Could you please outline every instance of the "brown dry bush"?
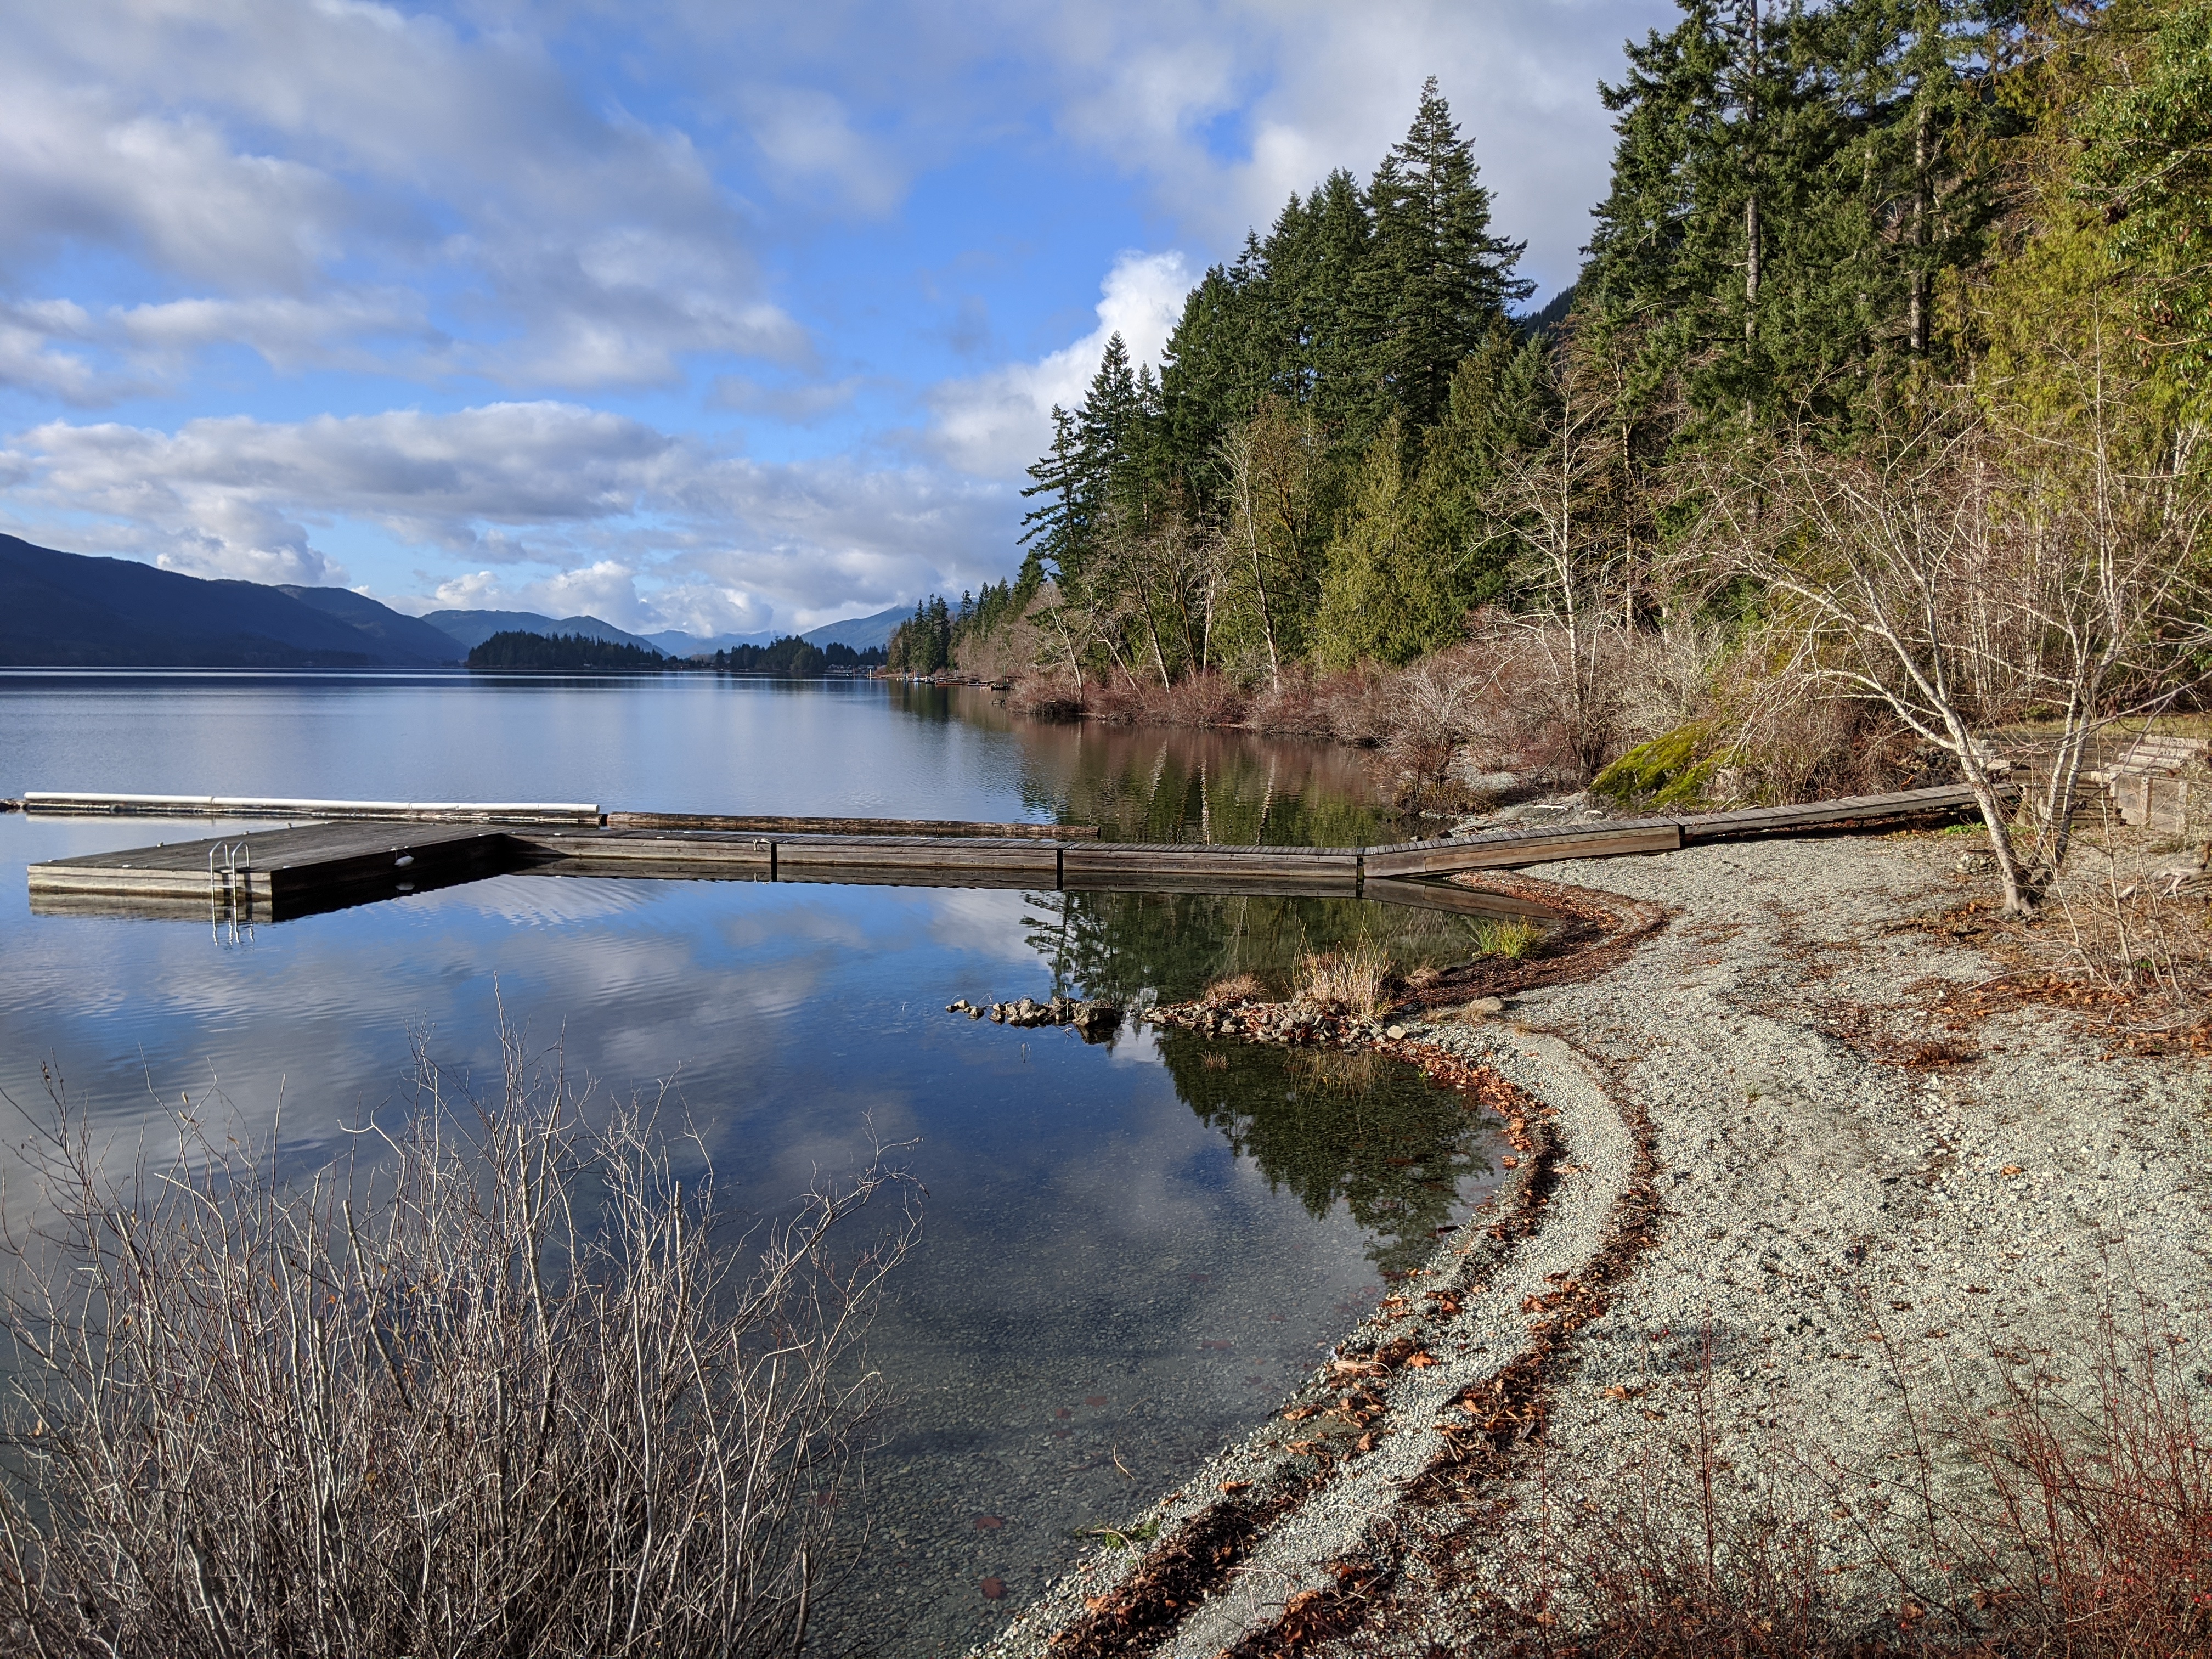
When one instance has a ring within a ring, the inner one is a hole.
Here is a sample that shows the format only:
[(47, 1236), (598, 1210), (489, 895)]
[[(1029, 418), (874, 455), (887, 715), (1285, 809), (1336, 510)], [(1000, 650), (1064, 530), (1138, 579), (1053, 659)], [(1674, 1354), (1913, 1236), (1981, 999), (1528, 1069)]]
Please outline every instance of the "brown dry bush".
[(532, 1087), (510, 1037), (504, 1097), (478, 1115), (452, 1109), (432, 1076), (404, 1123), (362, 1138), (359, 1159), (280, 1184), (272, 1151), (218, 1139), (181, 1116), (174, 1159), (111, 1176), (58, 1092), (55, 1124), (29, 1148), (42, 1190), (34, 1229), (9, 1228), (0, 1327), (9, 1340), (8, 1480), (0, 1488), (0, 1614), (7, 1650), (51, 1656), (439, 1656), (751, 1655), (795, 1651), (819, 1587), (830, 1492), (844, 1474), (877, 1384), (844, 1364), (875, 1289), (911, 1234), (910, 1216), (882, 1248), (832, 1264), (830, 1236), (887, 1180), (878, 1164), (843, 1193), (817, 1193), (749, 1248), (719, 1241), (711, 1177), (687, 1187), (645, 1111), (625, 1109), (588, 1127), (558, 1080)]
[(1026, 674), (1014, 682), (1007, 695), (1007, 705), (1013, 713), (1047, 720), (1071, 720), (1082, 718), (1085, 709), (1085, 689), (1079, 689), (1072, 678), (1056, 672), (1042, 672)]
[(1567, 1502), (1544, 1486), (1540, 1526), (1506, 1562), (1488, 1618), (1506, 1650), (1581, 1659), (1669, 1659), (1690, 1655), (1743, 1659), (1868, 1659), (1873, 1655), (1954, 1656), (1955, 1659), (2183, 1659), (2212, 1651), (2212, 1455), (2190, 1352), (2148, 1304), (2129, 1316), (2106, 1310), (2082, 1385), (2068, 1391), (2024, 1364), (2003, 1364), (1993, 1395), (1971, 1398), (1961, 1385), (1934, 1409), (1907, 1393), (1915, 1431), (1891, 1458), (1846, 1457), (1807, 1431), (1771, 1427), (1767, 1443), (1746, 1444), (1718, 1426), (1710, 1352), (1623, 1465)]

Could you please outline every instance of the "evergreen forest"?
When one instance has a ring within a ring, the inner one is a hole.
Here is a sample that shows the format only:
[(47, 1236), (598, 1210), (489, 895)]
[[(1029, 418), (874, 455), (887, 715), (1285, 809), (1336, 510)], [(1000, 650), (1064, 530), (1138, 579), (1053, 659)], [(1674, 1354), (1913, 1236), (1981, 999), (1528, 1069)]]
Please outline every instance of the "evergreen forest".
[(524, 630), (507, 630), (493, 635), (469, 651), (465, 663), (470, 669), (494, 671), (659, 671), (672, 665), (662, 653), (635, 646), (578, 635), (546, 635)]
[(788, 678), (821, 678), (826, 674), (856, 674), (883, 665), (884, 651), (875, 647), (861, 651), (838, 642), (818, 646), (795, 635), (776, 638), (765, 646), (743, 645), (716, 651), (710, 660), (716, 670), (744, 676)]
[[(1030, 467), (1020, 574), (977, 599), (927, 601), (902, 633), (910, 666), (942, 665), (983, 638), (1023, 629), (1026, 655), (1078, 700), (1211, 682), (1262, 699), (1322, 676), (1383, 672), (1488, 639), (1535, 655), (1585, 778), (1667, 723), (1626, 717), (1620, 682), (1690, 659), (1676, 725), (1741, 730), (1784, 670), (1951, 749), (1950, 713), (1972, 723), (2088, 702), (2106, 714), (2202, 674), (2205, 372), (2212, 364), (2212, 5), (2158, 0), (2026, 5), (2003, 0), (1680, 0), (1676, 21), (1629, 45), (1620, 76), (1601, 89), (1618, 137), (1577, 283), (1531, 316), (1511, 228), (1498, 225), (1474, 147), (1432, 80), (1404, 137), (1364, 181), (1342, 170), (1318, 181), (1190, 290), (1156, 372), (1114, 337), (1079, 406), (1054, 410), (1051, 448)], [(1912, 581), (1941, 599), (1918, 623), (1891, 612)], [(2039, 619), (2002, 640), (1960, 646), (2000, 613)], [(1868, 607), (1896, 639), (1865, 657)]]

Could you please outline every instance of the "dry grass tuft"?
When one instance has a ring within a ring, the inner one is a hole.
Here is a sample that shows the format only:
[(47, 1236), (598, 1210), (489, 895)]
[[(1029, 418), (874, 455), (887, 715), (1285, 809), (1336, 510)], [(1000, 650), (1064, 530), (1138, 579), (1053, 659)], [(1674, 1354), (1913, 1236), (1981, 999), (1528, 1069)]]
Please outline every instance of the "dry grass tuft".
[(1267, 988), (1257, 976), (1248, 972), (1240, 972), (1213, 982), (1204, 992), (1201, 1000), (1210, 1005), (1224, 1006), (1237, 1002), (1264, 1000), (1267, 994)]
[[(2195, 1659), (2212, 1650), (2212, 1452), (2189, 1376), (2194, 1362), (2148, 1306), (2136, 1318), (2107, 1311), (2081, 1385), (2065, 1389), (2024, 1364), (2003, 1365), (1994, 1400), (1908, 1401), (1916, 1429), (1909, 1444), (1869, 1462), (1823, 1452), (1817, 1436), (1773, 1430), (1771, 1443), (1746, 1444), (1721, 1429), (1711, 1354), (1665, 1400), (1644, 1443), (1623, 1466), (1567, 1505), (1545, 1496), (1541, 1550), (1513, 1560), (1491, 1610), (1502, 1650), (1562, 1659), (1677, 1659), (1690, 1655), (1749, 1659), (1870, 1659), (1878, 1654), (1970, 1659)], [(1638, 1388), (1628, 1395), (1660, 1403), (1660, 1390)]]
[(1310, 1006), (1371, 1019), (1387, 1005), (1387, 990), (1392, 976), (1389, 958), (1381, 947), (1364, 940), (1347, 949), (1304, 957), (1294, 1000)]

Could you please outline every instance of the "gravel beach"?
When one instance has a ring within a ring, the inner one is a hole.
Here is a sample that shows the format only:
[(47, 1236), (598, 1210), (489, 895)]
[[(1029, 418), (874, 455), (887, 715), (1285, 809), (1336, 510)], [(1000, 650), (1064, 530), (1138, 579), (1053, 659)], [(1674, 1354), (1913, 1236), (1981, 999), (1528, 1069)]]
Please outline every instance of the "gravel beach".
[(1595, 1618), (1587, 1565), (1621, 1553), (1789, 1548), (1835, 1626), (1893, 1632), (1972, 1589), (1930, 1521), (1968, 1503), (1978, 1474), (1954, 1431), (2019, 1394), (2081, 1404), (2102, 1353), (2120, 1368), (2148, 1352), (2203, 1419), (2212, 1304), (2212, 1064), (2112, 1054), (2081, 1018), (2050, 1002), (1987, 998), (2007, 967), (1929, 919), (1954, 910), (1988, 881), (1955, 868), (1969, 840), (1918, 835), (1726, 844), (1644, 858), (1554, 864), (1523, 872), (1606, 903), (1636, 942), (1578, 980), (1514, 994), (1501, 1014), (1408, 1022), (1393, 1050), (1501, 1081), (1530, 1155), (1485, 1234), (1453, 1238), (1249, 1439), (1139, 1520), (1147, 1545), (1101, 1553), (1000, 1635), (990, 1654), (1420, 1654), (1500, 1651), (1517, 1630), (1555, 1641)]

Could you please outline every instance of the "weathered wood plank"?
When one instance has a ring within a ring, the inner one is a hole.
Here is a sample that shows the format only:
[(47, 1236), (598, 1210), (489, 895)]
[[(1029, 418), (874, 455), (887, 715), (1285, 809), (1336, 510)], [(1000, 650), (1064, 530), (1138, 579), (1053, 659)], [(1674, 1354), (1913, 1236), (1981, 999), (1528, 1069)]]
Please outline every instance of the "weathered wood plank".
[(1460, 886), (1436, 880), (1370, 877), (1363, 884), (1362, 896), (1377, 902), (1473, 916), (1501, 919), (1553, 919), (1559, 914), (1555, 908), (1516, 896)]
[(1646, 821), (1521, 832), (1370, 852), (1364, 865), (1369, 878), (1443, 874), (1485, 868), (1507, 868), (1567, 859), (1621, 856), (1674, 850), (1682, 844), (1679, 825)]
[(514, 831), (511, 837), (532, 860), (562, 859), (580, 866), (617, 866), (628, 874), (633, 866), (651, 863), (686, 864), (718, 868), (734, 866), (767, 871), (773, 866), (775, 842), (771, 838), (735, 836), (659, 834), (643, 831)]
[[(220, 890), (278, 915), (295, 913), (331, 894), (360, 887), (394, 891), (512, 868), (518, 851), (503, 830), (481, 825), (316, 824), (261, 834), (246, 833), (58, 860), (30, 866), (26, 877), (33, 896), (137, 897), (204, 902)], [(211, 852), (224, 872), (220, 880), (210, 872)]]
[(336, 821), (576, 823), (597, 824), (601, 815), (598, 805), (580, 803), (453, 803), (338, 800), (297, 798), (140, 794), (98, 792), (27, 792), (22, 803), (27, 812), (51, 815), (259, 817)]
[(1357, 878), (1339, 872), (1292, 875), (1250, 873), (1231, 868), (1188, 873), (1155, 869), (1068, 873), (1061, 884), (1066, 890), (1082, 892), (1152, 892), (1311, 898), (1358, 898), (1360, 890)]
[(1059, 841), (1097, 838), (1100, 833), (1095, 825), (850, 817), (653, 813), (610, 811), (604, 817), (608, 829), (727, 831), (775, 836), (827, 834), (886, 836), (921, 836)]
[(1971, 789), (1960, 784), (1869, 796), (1845, 797), (1815, 802), (1736, 810), (1686, 817), (1681, 822), (1684, 842), (1692, 844), (1854, 823), (1899, 823), (1978, 810)]
[(1152, 873), (1179, 878), (1206, 877), (1273, 878), (1303, 881), (1357, 880), (1362, 855), (1358, 850), (1261, 847), (1218, 847), (1100, 842), (1066, 848), (1063, 858), (1064, 878), (1069, 882), (1101, 876)]
[(957, 841), (925, 837), (868, 836), (777, 837), (775, 845), (778, 879), (786, 878), (786, 872), (866, 869), (921, 872), (965, 871), (1017, 872), (1052, 882), (1058, 880), (1061, 849), (1058, 844), (1018, 841)]

